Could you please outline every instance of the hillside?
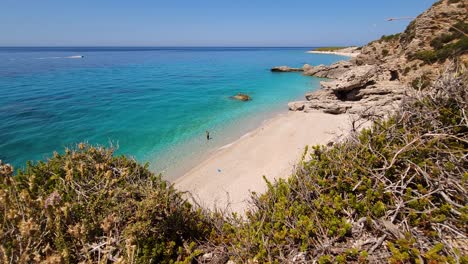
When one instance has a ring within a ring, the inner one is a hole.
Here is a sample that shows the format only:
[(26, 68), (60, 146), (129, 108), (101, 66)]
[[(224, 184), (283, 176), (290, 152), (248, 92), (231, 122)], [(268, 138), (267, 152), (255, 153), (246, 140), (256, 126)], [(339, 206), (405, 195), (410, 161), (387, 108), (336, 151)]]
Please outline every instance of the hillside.
[(290, 109), (296, 111), (306, 111), (318, 109), (327, 113), (336, 114), (346, 113), (353, 114), (359, 114), (363, 113), (384, 116), (396, 109), (409, 88), (424, 89), (445, 70), (454, 64), (468, 65), (468, 14), (466, 1), (442, 0), (437, 2), (430, 8), (414, 19), (402, 33), (383, 37), (360, 48), (360, 54), (349, 61), (338, 62), (330, 66), (320, 65), (316, 66), (306, 65), (302, 69), (305, 75), (329, 78), (334, 80), (321, 82), (322, 89), (314, 93), (306, 94), (306, 101), (294, 102), (290, 104)]
[(409, 24), (405, 31), (399, 34), (384, 36), (379, 40), (374, 41), (363, 47), (361, 51), (361, 55), (351, 61), (358, 65), (371, 64), (378, 64), (382, 67), (397, 72), (400, 81), (407, 84), (415, 83), (421, 77), (433, 80), (437, 77), (440, 71), (447, 67), (450, 60), (454, 58), (464, 64), (468, 64), (468, 7), (465, 1), (455, 0), (443, 0), (437, 2), (430, 8), (424, 12)]

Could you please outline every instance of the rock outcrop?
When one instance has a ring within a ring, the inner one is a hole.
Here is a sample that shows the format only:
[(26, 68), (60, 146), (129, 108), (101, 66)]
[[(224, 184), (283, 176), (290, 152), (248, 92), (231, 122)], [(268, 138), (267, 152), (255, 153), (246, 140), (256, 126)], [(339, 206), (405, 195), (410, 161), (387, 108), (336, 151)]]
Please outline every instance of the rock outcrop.
[(307, 101), (292, 102), (287, 105), (291, 111), (303, 111), (320, 110), (326, 113), (335, 114), (349, 113), (354, 114), (363, 111), (371, 111), (378, 115), (387, 115), (404, 96), (405, 92), (406, 86), (397, 79), (393, 78), (390, 70), (382, 68), (377, 65), (356, 65), (349, 62), (339, 62), (329, 66), (304, 66), (304, 74), (308, 73), (314, 76), (321, 77), (334, 78), (332, 80), (320, 82), (322, 89), (306, 94), (305, 97)]
[(353, 64), (347, 61), (340, 61), (329, 66), (322, 65), (314, 66), (313, 66), (306, 64), (303, 67), (304, 75), (313, 76), (324, 78), (337, 78), (343, 74), (351, 68), (349, 67), (353, 66)]
[[(289, 109), (293, 111), (303, 111), (307, 112), (313, 110), (321, 110), (324, 112), (332, 114), (341, 114), (345, 113), (356, 114), (364, 111), (368, 112), (372, 112), (377, 115), (385, 115), (392, 111), (397, 104), (404, 98), (406, 90), (405, 86), (398, 82), (383, 81), (370, 85), (368, 85), (359, 89), (354, 89), (345, 95), (346, 98), (338, 99), (334, 91), (330, 89), (322, 89), (316, 92), (306, 94), (307, 101), (295, 102), (289, 103)], [(296, 103), (300, 103), (300, 105), (304, 105), (304, 109), (294, 108), (290, 107)]]
[(455, 59), (468, 66), (468, 24), (467, 1), (442, 0), (437, 2), (430, 8), (412, 21), (403, 33), (383, 37), (379, 40), (370, 43), (359, 50), (360, 54), (349, 61), (343, 61), (327, 66), (323, 65), (313, 66), (307, 64), (303, 66), (303, 75), (333, 79), (320, 82), (322, 89), (305, 95), (307, 101), (293, 102), (289, 104), (289, 110), (294, 111), (309, 111), (318, 109), (330, 114), (357, 113), (364, 111), (369, 111), (382, 116), (389, 114), (399, 103), (404, 97), (407, 89), (423, 88)]
[(321, 82), (321, 86), (326, 89), (330, 89), (337, 94), (341, 92), (346, 92), (351, 91), (355, 89), (364, 87), (369, 84), (376, 82), (375, 77), (377, 71), (377, 67), (373, 65), (364, 65), (362, 66), (356, 66), (347, 71), (335, 80), (331, 81)]

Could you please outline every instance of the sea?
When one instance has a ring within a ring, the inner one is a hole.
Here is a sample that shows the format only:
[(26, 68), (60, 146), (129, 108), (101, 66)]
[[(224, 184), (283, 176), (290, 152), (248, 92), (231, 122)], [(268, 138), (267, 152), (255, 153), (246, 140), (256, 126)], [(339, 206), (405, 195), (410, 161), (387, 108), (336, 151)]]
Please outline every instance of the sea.
[[(0, 160), (11, 164), (16, 168), (24, 168), (27, 161), (46, 160), (52, 156), (53, 151), (64, 152), (65, 148), (73, 148), (80, 142), (116, 148), (116, 155), (127, 155), (142, 163), (148, 163), (150, 169), (168, 179), (174, 179), (201, 161), (210, 153), (247, 133), (275, 115), (287, 112), (287, 102), (304, 99), (304, 94), (319, 88), (320, 78), (304, 76), (300, 73), (275, 73), (270, 71), (270, 67), (284, 65), (299, 67), (306, 63), (313, 65), (331, 64), (344, 58), (339, 56), (305, 53), (312, 48), (212, 47), (1, 47), (0, 52)], [(246, 102), (229, 99), (238, 93), (248, 94), (253, 100)], [(206, 140), (206, 131), (210, 132), (211, 140)]]

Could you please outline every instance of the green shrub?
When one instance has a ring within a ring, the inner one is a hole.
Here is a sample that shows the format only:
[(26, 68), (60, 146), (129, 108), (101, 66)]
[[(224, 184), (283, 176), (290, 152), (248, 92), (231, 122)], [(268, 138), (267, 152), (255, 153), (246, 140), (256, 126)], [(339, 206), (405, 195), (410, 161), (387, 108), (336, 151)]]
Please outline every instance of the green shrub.
[(380, 41), (387, 42), (397, 39), (400, 37), (401, 33), (396, 33), (398, 34), (387, 35), (383, 35), (380, 39)]
[(461, 32), (468, 32), (468, 23), (462, 22), (464, 21), (459, 21), (450, 28), (450, 34), (443, 34), (433, 39), (430, 44), (435, 50), (430, 50), (420, 51), (416, 53), (409, 56), (410, 59), (419, 59), (424, 61), (425, 63), (430, 64), (434, 63), (438, 61), (443, 62), (447, 59), (451, 58), (456, 57), (464, 53), (468, 52), (468, 37)]
[[(454, 58), (464, 53), (468, 52), (468, 37), (462, 36), (458, 41), (444, 45), (440, 48), (436, 50), (427, 50), (419, 51), (415, 53), (408, 56), (409, 59), (412, 60), (416, 59), (424, 61), (424, 63), (428, 64), (432, 64), (436, 62), (443, 62), (450, 58)], [(438, 47), (441, 45), (442, 41), (437, 40), (436, 43), (431, 43), (435, 46)]]
[(424, 61), (426, 64), (430, 64), (435, 63), (438, 59), (438, 57), (437, 52), (430, 50), (422, 50), (424, 51), (419, 51), (411, 55), (410, 54), (410, 59), (412, 60), (416, 59)]
[(389, 50), (385, 49), (383, 49), (382, 52), (382, 56), (386, 57), (389, 53)]
[(447, 43), (455, 39), (456, 38), (454, 34), (443, 34), (433, 39), (430, 43), (431, 46), (435, 49), (440, 49)]
[(427, 88), (431, 83), (431, 79), (425, 74), (422, 75), (422, 76), (411, 81), (411, 87), (417, 90), (423, 90)]
[(407, 68), (406, 66), (403, 72), (403, 76), (404, 74), (405, 76), (410, 72), (411, 68), (412, 67), (407, 66)]
[(209, 226), (201, 214), (182, 198), (180, 194), (158, 176), (148, 171), (147, 167), (138, 165), (135, 161), (124, 157), (114, 157), (111, 149), (79, 144), (75, 150), (66, 150), (64, 155), (56, 154), (46, 162), (28, 163), (26, 169), (13, 176), (12, 167), (0, 163), (0, 218), (2, 222), (0, 232), (0, 259), (7, 259), (16, 263), (39, 262), (76, 263), (82, 261), (95, 262), (106, 259), (131, 263), (167, 263), (180, 257), (182, 259), (197, 253), (186, 250), (190, 248), (188, 241), (202, 240), (209, 231)]
[(442, 62), (449, 58), (452, 58), (460, 55), (464, 53), (468, 52), (468, 37), (463, 37), (455, 43), (451, 43), (443, 46), (441, 49), (437, 50), (437, 59)]

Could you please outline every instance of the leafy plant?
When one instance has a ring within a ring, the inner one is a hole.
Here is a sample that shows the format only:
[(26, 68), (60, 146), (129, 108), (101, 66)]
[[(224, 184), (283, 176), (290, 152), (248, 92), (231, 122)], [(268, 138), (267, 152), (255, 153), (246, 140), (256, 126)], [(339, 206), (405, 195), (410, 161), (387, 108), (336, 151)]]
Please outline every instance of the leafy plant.
[(20, 263), (33, 262), (64, 263), (75, 263), (84, 261), (101, 262), (105, 260), (132, 263), (148, 263), (152, 262), (167, 263), (177, 259), (191, 258), (195, 252), (190, 251), (188, 241), (203, 240), (210, 230), (209, 225), (202, 214), (183, 199), (182, 195), (160, 177), (148, 171), (147, 166), (140, 166), (135, 161), (122, 156), (114, 158), (112, 149), (91, 146), (81, 143), (74, 150), (67, 149), (63, 155), (56, 153), (47, 162), (28, 163), (24, 171), (19, 171), (14, 177), (12, 167), (0, 162), (0, 242), (0, 259)]
[(383, 35), (380, 39), (380, 41), (386, 42), (390, 42), (391, 41), (399, 38), (401, 34), (402, 33), (396, 33), (398, 34), (387, 35)]
[(389, 50), (385, 49), (383, 49), (382, 52), (382, 56), (386, 57), (389, 53)]

